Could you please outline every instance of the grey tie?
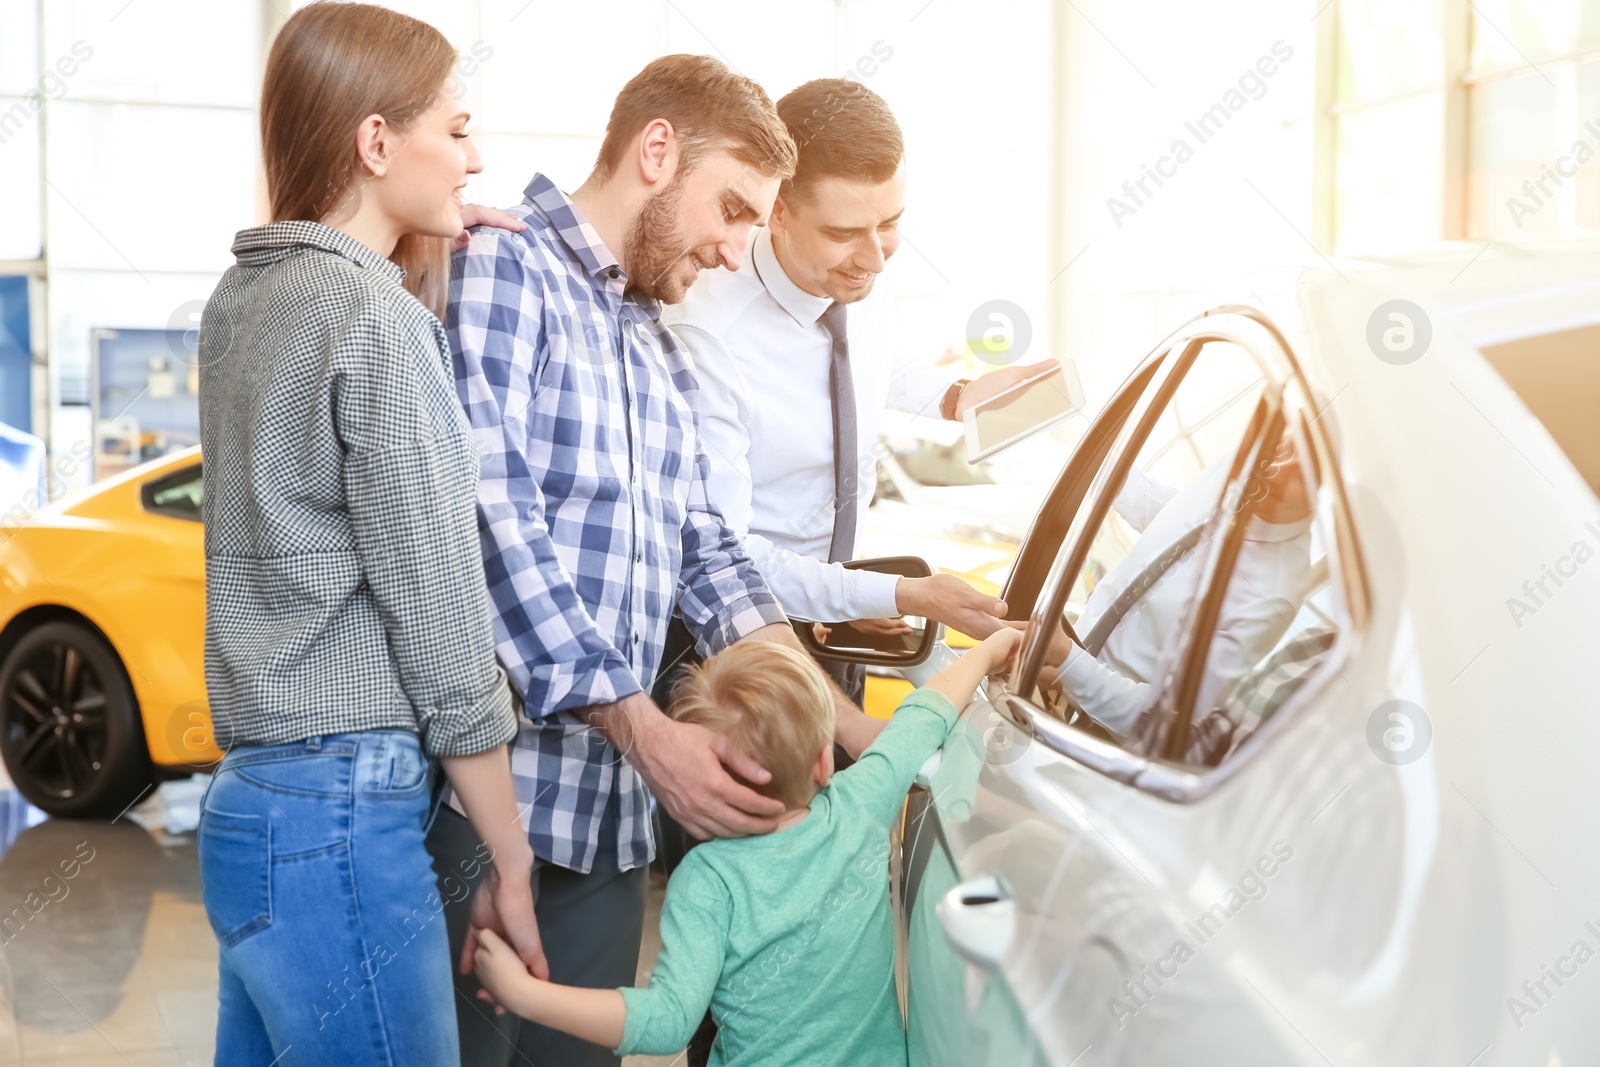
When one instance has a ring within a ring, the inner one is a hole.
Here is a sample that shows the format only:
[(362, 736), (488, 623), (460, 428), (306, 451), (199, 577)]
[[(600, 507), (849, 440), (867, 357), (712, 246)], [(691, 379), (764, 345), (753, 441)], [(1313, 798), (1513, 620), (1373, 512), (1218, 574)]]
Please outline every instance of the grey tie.
[(1082, 643), (1083, 649), (1092, 656), (1097, 656), (1108, 638), (1131, 608), (1146, 595), (1169, 569), (1192, 551), (1199, 542), (1210, 524), (1202, 523), (1192, 528), (1152, 561), (1115, 599), (1109, 607), (1099, 618)]
[(831, 357), (829, 374), (834, 442), (835, 512), (829, 562), (854, 559), (857, 530), (859, 471), (857, 449), (857, 412), (846, 330), (846, 310), (844, 305), (834, 302), (819, 320), (831, 338)]

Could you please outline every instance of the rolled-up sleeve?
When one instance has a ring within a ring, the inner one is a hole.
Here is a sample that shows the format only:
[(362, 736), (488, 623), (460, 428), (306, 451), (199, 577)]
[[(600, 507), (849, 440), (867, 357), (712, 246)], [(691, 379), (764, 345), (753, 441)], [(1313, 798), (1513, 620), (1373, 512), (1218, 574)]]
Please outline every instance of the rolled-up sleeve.
[(528, 457), (529, 414), (539, 368), (548, 356), (543, 321), (545, 298), (543, 277), (524, 260), (524, 251), (502, 230), (477, 232), (453, 264), (446, 326), (459, 396), (471, 424), (481, 462), (478, 495), (478, 521), (498, 652), (530, 718), (542, 718), (589, 705), (611, 703), (643, 690), (628, 661), (595, 624), (558, 555), (547, 522), (546, 501)]
[(696, 638), (702, 654), (711, 655), (766, 625), (787, 623), (787, 618), (745, 549), (708, 496), (709, 465), (704, 451), (696, 448), (694, 473), (682, 535), (683, 558), (680, 573), (678, 604), (687, 627)]
[[(505, 675), (497, 663), (474, 518), (477, 461), (442, 358), (443, 335), (408, 326), (388, 308), (374, 307), (345, 335), (350, 348), (338, 358), (367, 363), (359, 372), (340, 376), (334, 394), (336, 422), (346, 453), (344, 476), (348, 514), (363, 578), (382, 617), (400, 685), (415, 712), (423, 744), (433, 756), (471, 755), (507, 743), (516, 731)], [(371, 367), (374, 357), (387, 364)]]

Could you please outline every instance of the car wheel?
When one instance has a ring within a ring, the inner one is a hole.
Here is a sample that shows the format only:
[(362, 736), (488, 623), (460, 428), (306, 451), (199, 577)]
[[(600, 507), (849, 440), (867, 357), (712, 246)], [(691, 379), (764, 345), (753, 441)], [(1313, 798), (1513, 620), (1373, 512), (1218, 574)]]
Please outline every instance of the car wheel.
[(135, 697), (117, 653), (100, 634), (82, 623), (59, 621), (42, 624), (21, 636), (0, 665), (0, 756), (17, 789), (27, 801), (54, 816), (85, 818), (115, 818), (153, 782), (153, 773)]

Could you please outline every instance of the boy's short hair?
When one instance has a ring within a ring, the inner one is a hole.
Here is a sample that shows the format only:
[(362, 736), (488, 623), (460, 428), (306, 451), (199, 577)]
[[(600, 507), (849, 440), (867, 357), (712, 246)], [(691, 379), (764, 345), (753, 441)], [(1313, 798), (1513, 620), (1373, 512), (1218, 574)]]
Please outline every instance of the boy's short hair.
[(747, 785), (794, 808), (806, 805), (817, 791), (811, 769), (823, 749), (832, 745), (834, 734), (834, 705), (828, 678), (812, 659), (800, 651), (768, 641), (741, 640), (700, 665), (692, 667), (674, 692), (673, 717), (680, 721), (701, 725), (723, 736), (772, 774), (769, 783)]

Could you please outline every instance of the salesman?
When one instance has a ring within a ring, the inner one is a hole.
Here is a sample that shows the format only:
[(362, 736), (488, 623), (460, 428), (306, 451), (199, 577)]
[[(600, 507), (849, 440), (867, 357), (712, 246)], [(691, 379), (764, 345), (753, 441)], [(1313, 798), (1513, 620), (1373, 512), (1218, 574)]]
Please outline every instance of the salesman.
[[(978, 637), (995, 629), (1006, 605), (951, 574), (906, 578), (843, 568), (854, 557), (863, 517), (875, 489), (878, 424), (885, 407), (957, 420), (969, 405), (1039, 373), (1039, 365), (997, 370), (968, 385), (931, 365), (897, 365), (850, 327), (851, 306), (865, 300), (898, 245), (906, 182), (902, 133), (887, 104), (875, 93), (849, 78), (811, 80), (780, 99), (777, 109), (799, 150), (794, 176), (782, 183), (766, 228), (757, 230), (742, 269), (707, 272), (684, 301), (662, 315), (692, 356), (700, 390), (699, 428), (710, 466), (710, 495), (789, 615), (819, 623), (924, 616)], [(680, 622), (669, 635), (666, 664), (691, 647)], [(905, 630), (904, 623), (878, 623), (880, 631)]]

